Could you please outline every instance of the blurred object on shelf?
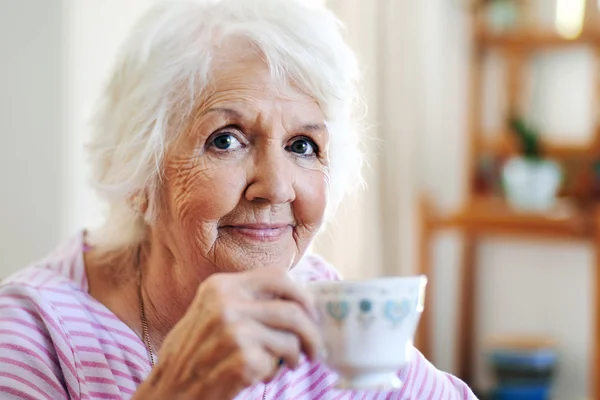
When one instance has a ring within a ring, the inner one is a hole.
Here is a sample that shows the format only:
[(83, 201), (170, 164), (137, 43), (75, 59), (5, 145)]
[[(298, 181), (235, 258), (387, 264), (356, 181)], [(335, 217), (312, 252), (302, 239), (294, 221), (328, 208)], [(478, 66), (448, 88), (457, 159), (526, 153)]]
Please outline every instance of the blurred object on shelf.
[(488, 362), (496, 380), (497, 385), (493, 392), (492, 399), (497, 400), (547, 400), (551, 398), (552, 388), (556, 371), (558, 358), (556, 350), (557, 344), (555, 340), (549, 338), (521, 337), (514, 337), (510, 338), (497, 339), (489, 344), (488, 357)]
[(487, 24), (490, 30), (495, 33), (500, 33), (515, 30), (518, 24), (519, 16), (519, 10), (517, 2), (514, 0), (488, 0), (486, 12)]
[(488, 195), (499, 195), (501, 192), (501, 188), (499, 184), (500, 180), (498, 178), (501, 168), (501, 166), (497, 158), (490, 154), (482, 154), (477, 161), (476, 170), (474, 180), (474, 185), (477, 192)]
[(552, 209), (556, 201), (561, 181), (561, 168), (554, 160), (544, 158), (539, 133), (528, 124), (520, 117), (511, 117), (510, 124), (512, 131), (520, 143), (520, 156), (510, 158), (502, 167), (502, 178), (504, 193), (509, 204), (518, 211), (546, 211)]
[(544, 159), (533, 159), (522, 157), (516, 157), (509, 160), (503, 167), (503, 185), (507, 201), (511, 207), (518, 211), (527, 211), (540, 212), (552, 209), (556, 201), (561, 179), (561, 171), (559, 166), (555, 161)]
[(506, 386), (497, 388), (492, 394), (491, 400), (548, 400), (552, 399), (552, 393), (550, 388), (546, 386)]
[(551, 31), (560, 38), (571, 40), (578, 38), (586, 28), (595, 29), (594, 23), (598, 21), (598, 12), (600, 5), (597, 0), (489, 0), (469, 1), (465, 0), (464, 3), (482, 11), (482, 22), (489, 34), (498, 35), (507, 34), (511, 35), (526, 32), (540, 34), (545, 31)]

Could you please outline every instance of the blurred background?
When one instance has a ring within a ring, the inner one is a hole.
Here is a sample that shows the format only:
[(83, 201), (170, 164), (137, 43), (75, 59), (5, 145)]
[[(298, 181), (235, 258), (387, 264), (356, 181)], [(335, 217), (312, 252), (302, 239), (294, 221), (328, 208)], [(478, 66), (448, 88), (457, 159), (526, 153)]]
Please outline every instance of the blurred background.
[[(365, 117), (366, 187), (347, 200), (312, 248), (340, 269), (346, 278), (367, 278), (381, 275), (427, 273), (430, 278), (429, 296), (418, 340), (419, 348), (440, 368), (457, 374), (478, 390), (491, 392), (499, 399), (546, 399), (549, 386), (556, 400), (600, 399), (599, 330), (600, 297), (596, 290), (600, 268), (600, 214), (596, 205), (600, 195), (600, 137), (598, 115), (600, 34), (598, 0), (304, 0), (310, 3), (326, 3), (346, 25), (346, 37), (359, 57), (363, 73), (362, 88), (368, 111)], [(0, 279), (40, 257), (70, 235), (102, 221), (102, 207), (87, 184), (86, 145), (90, 113), (110, 69), (115, 52), (133, 22), (154, 0), (0, 0)]]

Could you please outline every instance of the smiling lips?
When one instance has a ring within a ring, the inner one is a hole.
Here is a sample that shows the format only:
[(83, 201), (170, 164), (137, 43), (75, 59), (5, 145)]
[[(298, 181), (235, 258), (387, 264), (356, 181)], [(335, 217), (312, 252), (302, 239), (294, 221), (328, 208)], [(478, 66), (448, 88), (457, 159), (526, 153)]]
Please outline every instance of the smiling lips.
[(293, 229), (293, 224), (287, 223), (280, 224), (250, 224), (228, 225), (221, 228), (231, 234), (239, 235), (251, 240), (265, 242), (273, 242), (278, 240), (288, 233)]

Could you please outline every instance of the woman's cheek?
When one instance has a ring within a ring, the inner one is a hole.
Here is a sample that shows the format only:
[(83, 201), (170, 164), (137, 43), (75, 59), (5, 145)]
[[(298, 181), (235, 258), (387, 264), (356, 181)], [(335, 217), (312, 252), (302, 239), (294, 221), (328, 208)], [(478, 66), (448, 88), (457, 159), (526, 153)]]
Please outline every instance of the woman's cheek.
[(328, 192), (327, 175), (322, 171), (310, 171), (304, 170), (296, 180), (296, 199), (294, 206), (294, 214), (299, 223), (312, 230), (316, 230), (322, 225), (325, 210), (327, 203)]
[(189, 180), (186, 187), (183, 190), (187, 192), (185, 196), (186, 203), (183, 209), (191, 210), (195, 215), (195, 220), (212, 221), (217, 221), (236, 207), (241, 199), (246, 183), (246, 175), (244, 170), (238, 167), (230, 165), (224, 166), (219, 166), (213, 165), (213, 168), (206, 169), (194, 175), (193, 179)]

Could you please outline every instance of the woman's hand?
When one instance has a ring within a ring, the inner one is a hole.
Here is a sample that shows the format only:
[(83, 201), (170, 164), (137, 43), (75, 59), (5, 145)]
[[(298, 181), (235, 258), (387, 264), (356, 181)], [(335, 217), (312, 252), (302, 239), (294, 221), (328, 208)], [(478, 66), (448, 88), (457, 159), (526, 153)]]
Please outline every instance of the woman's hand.
[(201, 284), (195, 298), (187, 312), (165, 339), (158, 356), (158, 363), (146, 381), (141, 385), (135, 398), (152, 398), (222, 400), (233, 399), (240, 391), (261, 381), (268, 382), (277, 372), (279, 359), (283, 360), (288, 367), (294, 368), (298, 365), (301, 352), (313, 360), (317, 358), (322, 348), (316, 322), (317, 317), (310, 300), (302, 289), (288, 277), (286, 271), (271, 269), (261, 269), (242, 273), (214, 274)]

